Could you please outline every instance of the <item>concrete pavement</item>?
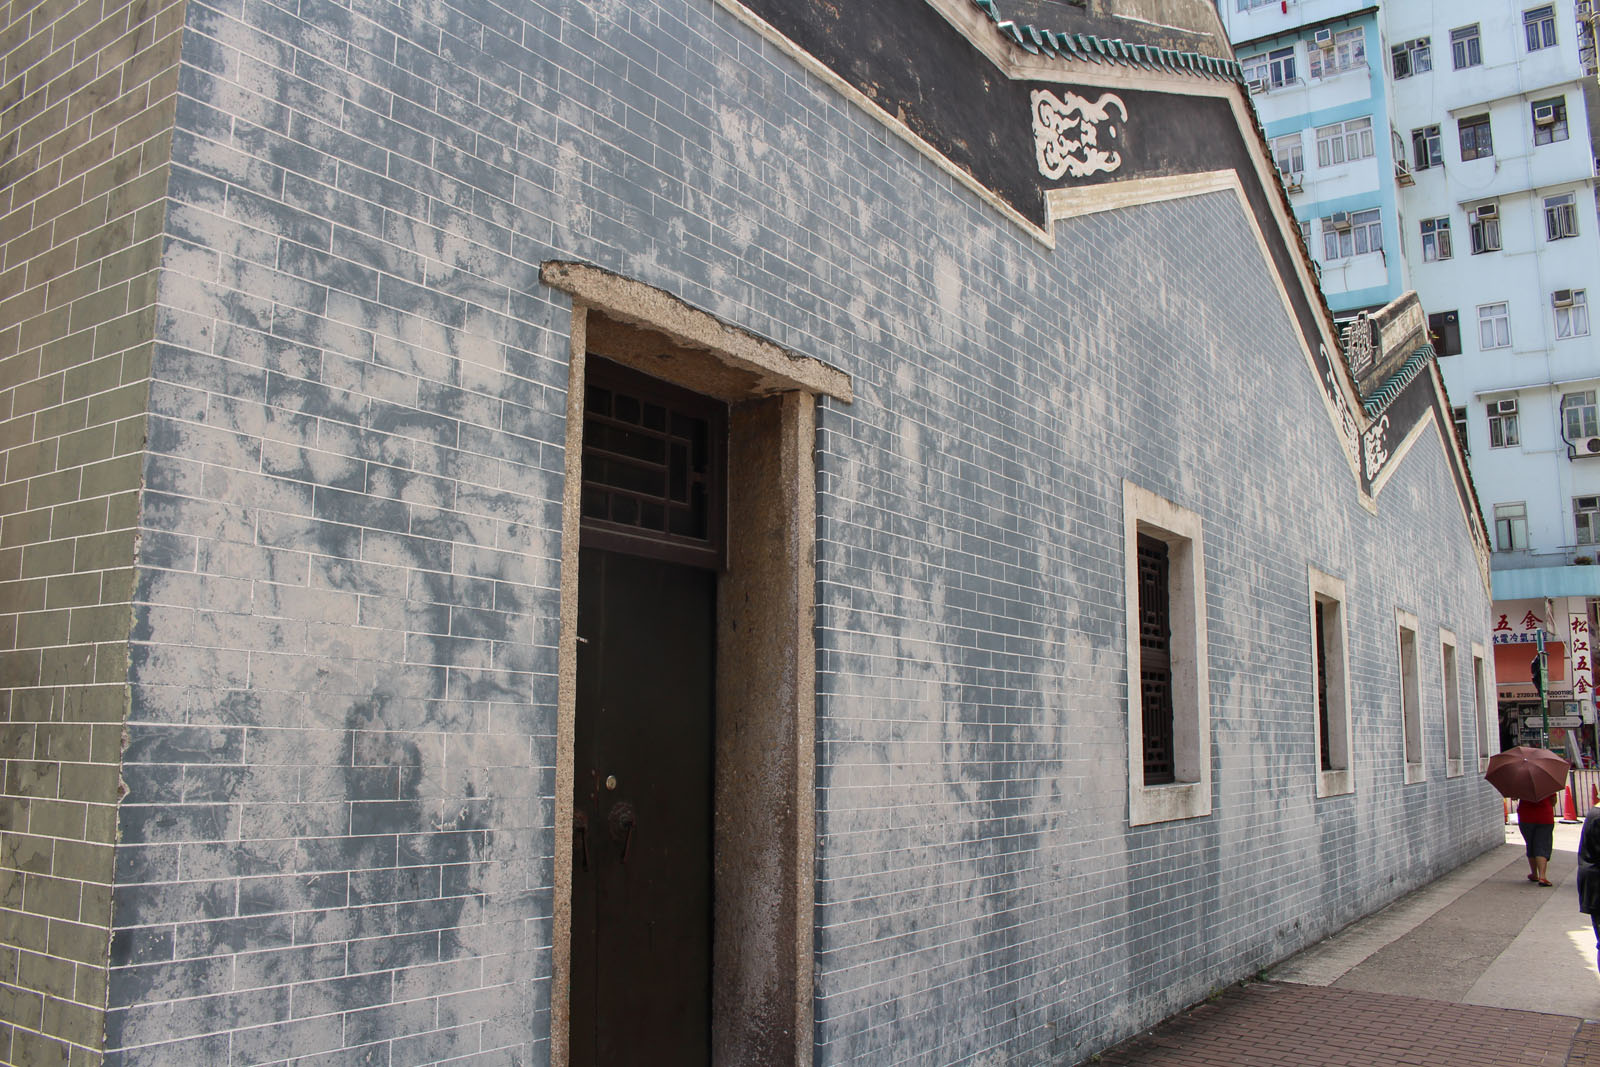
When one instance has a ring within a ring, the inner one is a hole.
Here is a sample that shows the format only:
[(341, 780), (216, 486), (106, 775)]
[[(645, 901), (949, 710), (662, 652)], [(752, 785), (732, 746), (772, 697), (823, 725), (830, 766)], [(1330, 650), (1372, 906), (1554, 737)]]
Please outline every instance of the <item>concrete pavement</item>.
[(1577, 911), (1574, 878), (1579, 826), (1557, 824), (1549, 889), (1530, 884), (1520, 836), (1514, 823), (1507, 827), (1507, 843), (1270, 970), (1263, 981), (1243, 983), (1100, 1055), (1098, 1063), (1159, 1067), (1467, 1067), (1600, 1067), (1600, 980), (1590, 919)]

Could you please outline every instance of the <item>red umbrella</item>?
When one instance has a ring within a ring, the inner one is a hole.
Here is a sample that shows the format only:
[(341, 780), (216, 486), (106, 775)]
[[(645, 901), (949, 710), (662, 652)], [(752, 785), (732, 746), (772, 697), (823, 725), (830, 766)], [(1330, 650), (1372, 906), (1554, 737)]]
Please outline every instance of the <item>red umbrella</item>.
[(1483, 777), (1504, 796), (1516, 800), (1538, 801), (1554, 794), (1564, 787), (1571, 766), (1565, 758), (1553, 752), (1537, 747), (1517, 746), (1492, 756)]

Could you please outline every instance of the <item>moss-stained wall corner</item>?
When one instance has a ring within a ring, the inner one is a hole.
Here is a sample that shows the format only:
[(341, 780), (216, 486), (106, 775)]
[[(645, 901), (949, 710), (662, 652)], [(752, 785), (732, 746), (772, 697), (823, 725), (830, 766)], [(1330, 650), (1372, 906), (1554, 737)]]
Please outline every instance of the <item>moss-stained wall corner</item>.
[(0, 472), (0, 943), (0, 1061), (18, 1065), (98, 1063), (104, 1041), (114, 848), (145, 421), (184, 3), (178, 2), (43, 4), (18, 0), (0, 9)]

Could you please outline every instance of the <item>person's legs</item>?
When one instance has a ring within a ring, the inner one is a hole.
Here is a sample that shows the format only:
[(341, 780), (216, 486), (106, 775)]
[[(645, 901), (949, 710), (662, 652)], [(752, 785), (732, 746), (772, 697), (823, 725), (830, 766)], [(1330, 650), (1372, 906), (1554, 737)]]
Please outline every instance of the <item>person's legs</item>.
[(1548, 887), (1552, 884), (1548, 879), (1548, 863), (1553, 851), (1553, 824), (1529, 824), (1527, 834), (1528, 850), (1537, 884)]
[(1540, 885), (1548, 886), (1553, 884), (1549, 882), (1547, 875), (1549, 858), (1548, 856), (1538, 856), (1533, 859), (1534, 867), (1534, 873)]
[(1530, 832), (1531, 826), (1518, 821), (1519, 831), (1525, 842), (1525, 852), (1529, 868), (1527, 879), (1531, 882), (1536, 882), (1539, 878), (1535, 856), (1535, 846), (1534, 835)]
[(1600, 914), (1591, 915), (1592, 922), (1597, 942), (1597, 966), (1600, 966)]

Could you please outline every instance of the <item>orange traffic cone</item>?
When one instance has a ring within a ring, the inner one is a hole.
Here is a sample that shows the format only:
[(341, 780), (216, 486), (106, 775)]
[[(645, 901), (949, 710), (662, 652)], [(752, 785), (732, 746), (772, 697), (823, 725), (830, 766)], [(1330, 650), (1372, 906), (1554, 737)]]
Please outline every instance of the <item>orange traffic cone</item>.
[(1575, 800), (1572, 789), (1568, 788), (1562, 791), (1564, 797), (1562, 823), (1578, 823)]
[(1591, 807), (1600, 807), (1600, 784), (1591, 785)]

